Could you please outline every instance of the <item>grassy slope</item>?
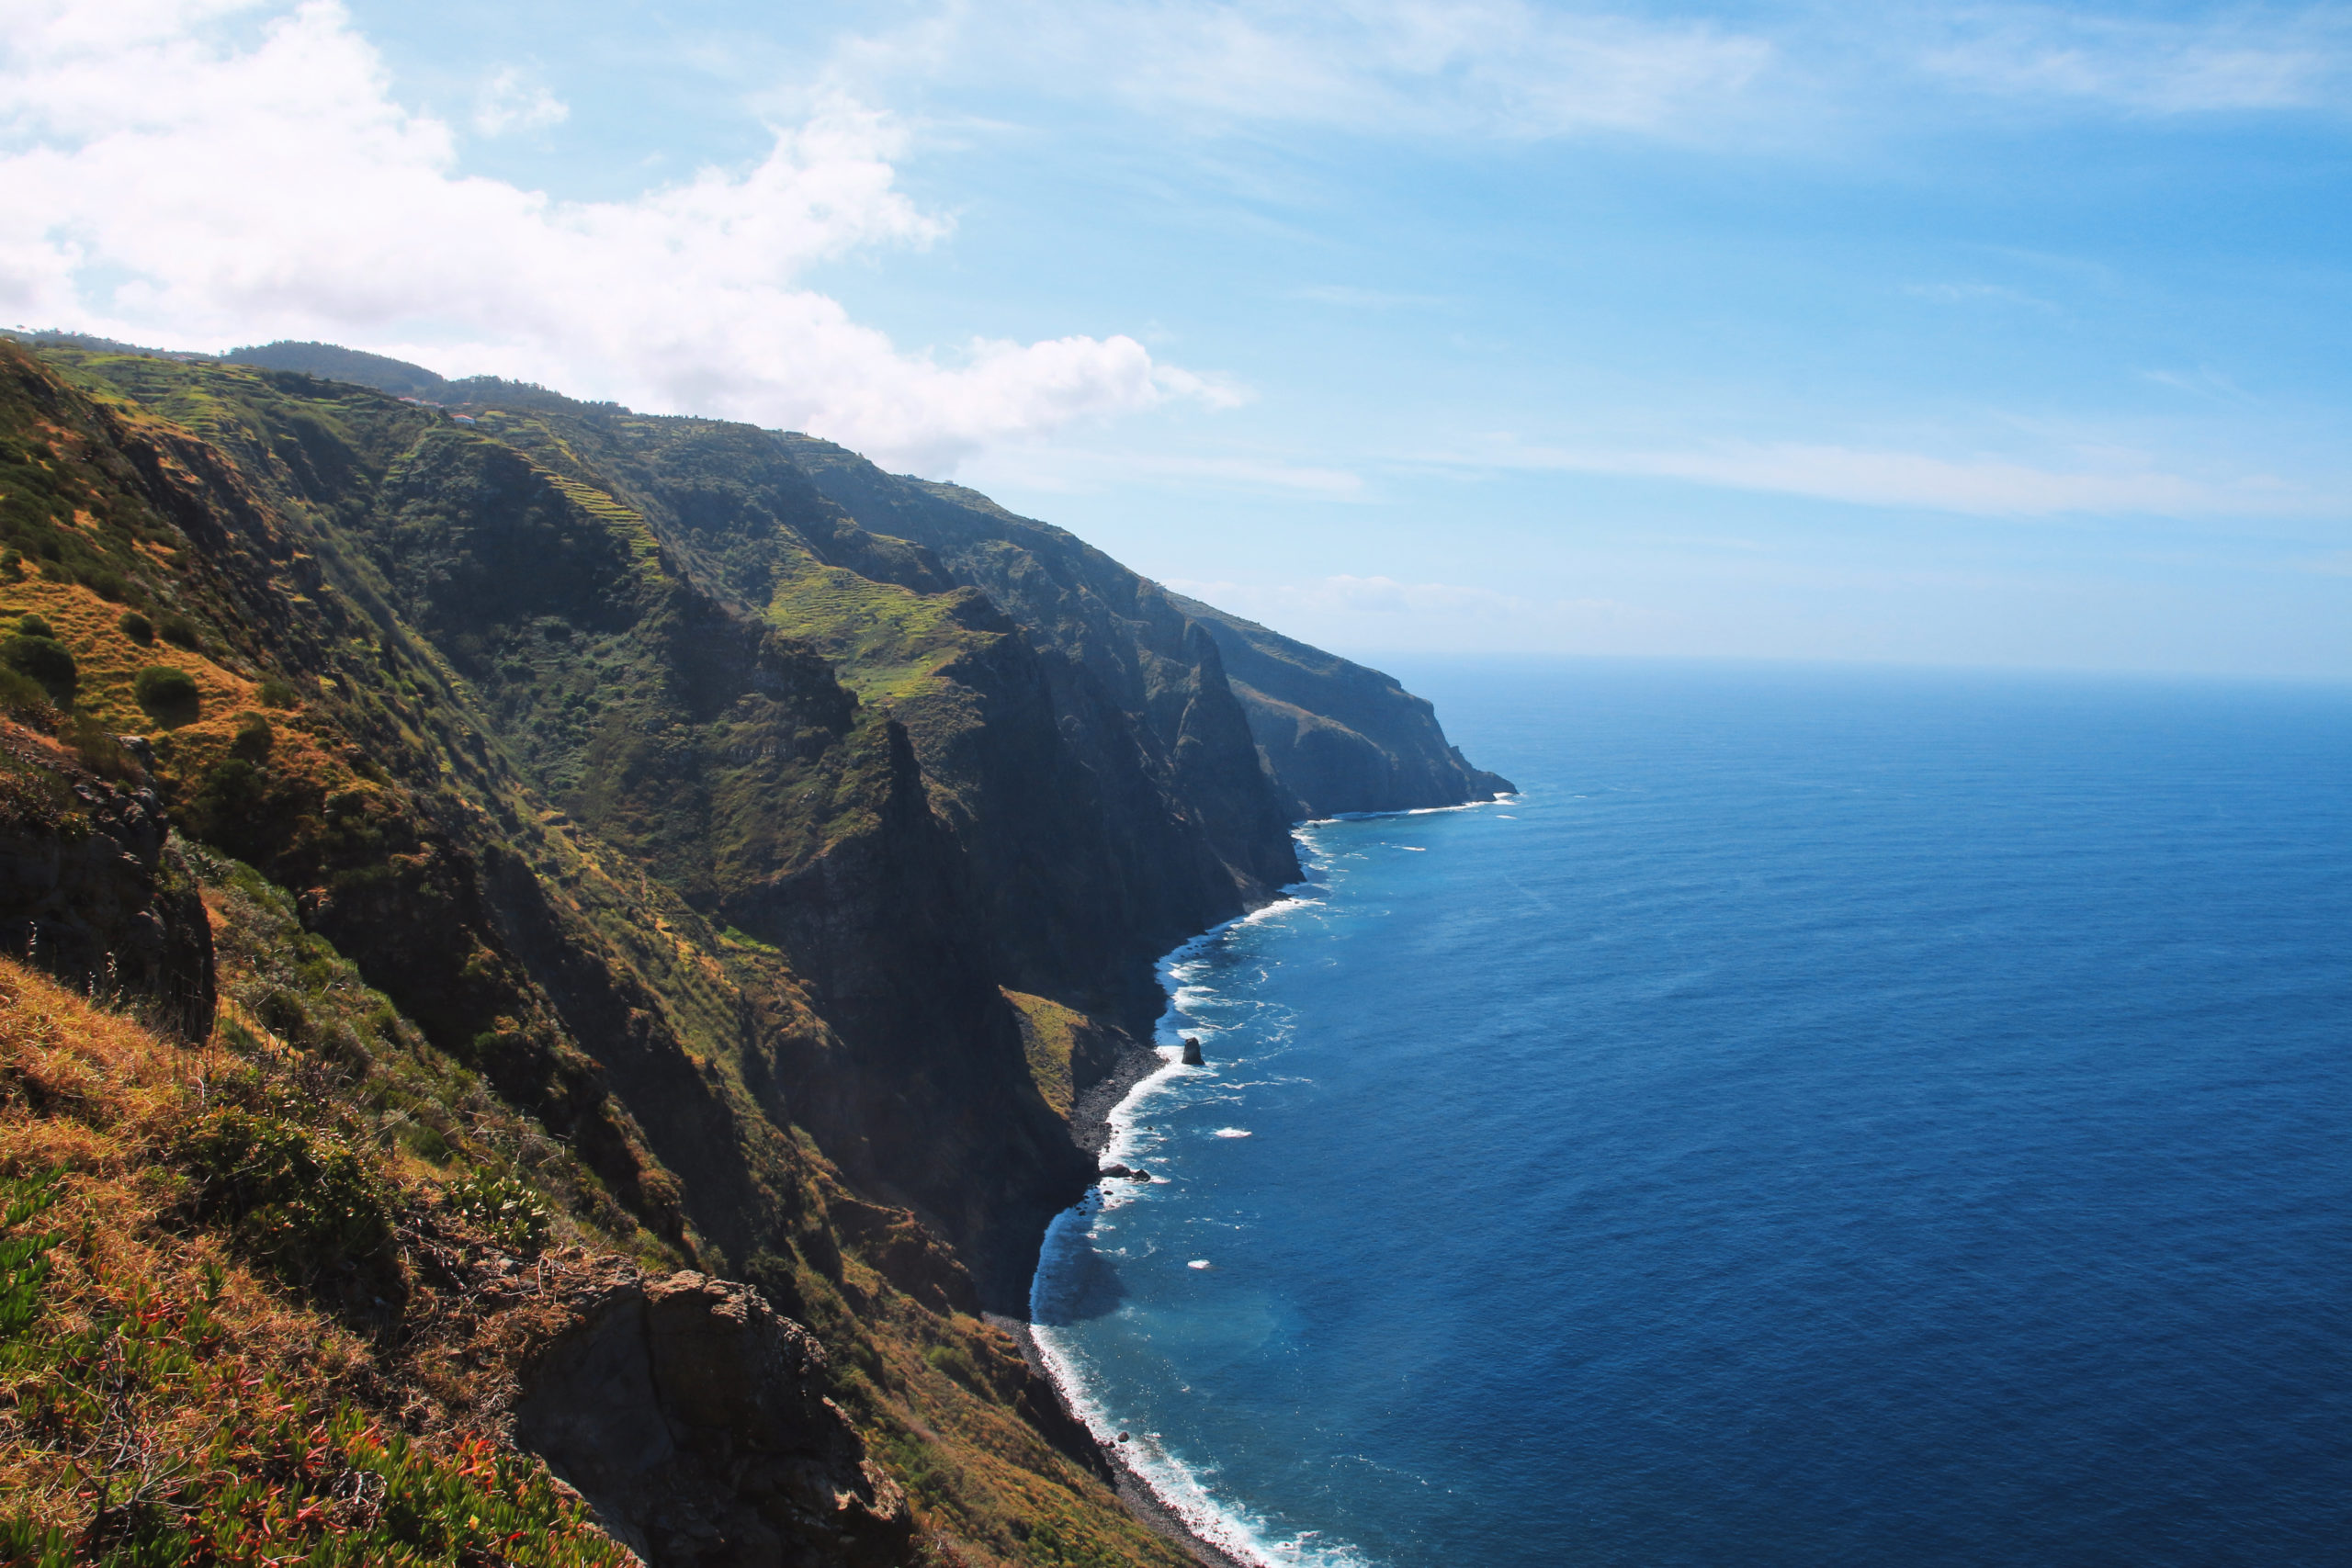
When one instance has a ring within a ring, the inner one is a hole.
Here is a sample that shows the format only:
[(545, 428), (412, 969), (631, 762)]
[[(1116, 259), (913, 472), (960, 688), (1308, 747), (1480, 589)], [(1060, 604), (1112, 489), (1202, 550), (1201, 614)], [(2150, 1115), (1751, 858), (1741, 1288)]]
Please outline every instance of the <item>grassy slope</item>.
[[(315, 975), (312, 1018), (336, 1032), (361, 1019), (384, 1066), (345, 1071), (324, 1095), (315, 1062), (233, 1008), (205, 1048), (173, 1043), (10, 963), (0, 963), (0, 1203), (17, 1200), (4, 1234), (31, 1254), (0, 1275), (0, 1292), (25, 1309), (0, 1344), (6, 1393), (0, 1411), (0, 1557), (11, 1562), (618, 1562), (619, 1554), (526, 1457), (479, 1438), (484, 1380), (433, 1337), (390, 1343), (376, 1324), (329, 1309), (299, 1252), (268, 1244), (254, 1214), (194, 1217), (208, 1171), (193, 1149), (226, 1117), (267, 1125), (311, 1149), (355, 1155), (371, 1168), (367, 1189), (379, 1225), (397, 1191), (415, 1212), (405, 1218), (462, 1243), (490, 1244), (463, 1204), (485, 1190), (537, 1220), (545, 1200), (499, 1171), (494, 1141), (521, 1151), (532, 1134), (489, 1103), (461, 1126), (466, 1097), (430, 1092), (450, 1071), (351, 985), (330, 955), (294, 950)], [(390, 1110), (396, 1101), (444, 1121), (447, 1134), (425, 1138), (431, 1121)], [(256, 890), (227, 884), (216, 890), (232, 907)], [(338, 992), (356, 1007), (314, 1006)]]
[[(0, 530), (34, 569), (0, 590), (0, 608), (39, 610), (72, 638), (91, 714), (128, 719), (127, 677), (148, 662), (189, 669), (203, 694), (199, 716), (157, 739), (158, 782), (200, 831), (256, 863), (247, 901), (279, 900), (276, 945), (241, 959), (255, 976), (376, 915), (446, 897), (441, 946), (377, 953), (368, 972), (406, 1001), (449, 994), (399, 1027), (439, 1065), (363, 1114), (397, 1119), (386, 1179), (435, 1180), (401, 1160), (430, 1159), (485, 1106), (516, 1127), (512, 1168), (527, 1142), (560, 1128), (583, 1157), (540, 1182), (553, 1213), (625, 1246), (725, 1263), (707, 1233), (684, 1222), (665, 1153), (718, 1141), (728, 1168), (686, 1176), (729, 1189), (731, 1256), (787, 1310), (820, 1329), (845, 1376), (843, 1400), (914, 1497), (942, 1561), (1164, 1562), (1169, 1550), (1125, 1517), (1102, 1486), (1048, 1447), (1015, 1409), (1035, 1393), (1010, 1345), (939, 1292), (943, 1260), (908, 1214), (855, 1198), (762, 1092), (772, 1067), (747, 1041), (824, 1033), (777, 957), (758, 941), (729, 941), (659, 875), (659, 834), (628, 832), (622, 808), (592, 800), (592, 777), (597, 727), (573, 720), (590, 697), (626, 690), (586, 650), (490, 653), (474, 672), (402, 615), (397, 559), (369, 551), (367, 519), (422, 446), (456, 441), (492, 447), (547, 479), (564, 527), (620, 550), (634, 581), (658, 598), (665, 570), (629, 508), (500, 444), (460, 435), (391, 400), (238, 369), (94, 355), (56, 355), (103, 407), (82, 403), (19, 364), (0, 398), (0, 441), (28, 460), (0, 467)], [(571, 1037), (563, 985), (576, 980), (594, 1001), (616, 996), (642, 1043), (638, 1106), (679, 1126), (640, 1128), (626, 1072), (599, 1070)], [(124, 605), (192, 623), (194, 649), (136, 645), (114, 624)], [(524, 912), (468, 911), (457, 871), (478, 865)], [(611, 842), (541, 788), (577, 776), (571, 801), (621, 827)], [(813, 818), (811, 844), (858, 827), (854, 801)], [(231, 984), (225, 1027), (252, 1028), (259, 1003)], [(740, 739), (738, 716), (706, 722), (721, 750)], [(266, 681), (292, 692), (292, 708), (256, 705)], [(537, 965), (515, 946), (519, 930), (556, 953)], [(256, 717), (270, 727), (267, 750), (238, 746)], [(864, 719), (820, 749), (854, 751)]]

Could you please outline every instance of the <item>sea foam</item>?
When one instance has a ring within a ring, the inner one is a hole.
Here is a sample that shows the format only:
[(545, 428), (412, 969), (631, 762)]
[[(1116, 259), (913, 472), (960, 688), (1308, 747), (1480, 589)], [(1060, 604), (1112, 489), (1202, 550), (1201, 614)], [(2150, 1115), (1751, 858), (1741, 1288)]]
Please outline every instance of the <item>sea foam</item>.
[[(1091, 1256), (1103, 1217), (1145, 1196), (1141, 1184), (1105, 1184), (1096, 1202), (1066, 1211), (1049, 1224), (1030, 1292), (1032, 1333), (1042, 1360), (1066, 1404), (1107, 1451), (1115, 1452), (1159, 1500), (1197, 1537), (1252, 1568), (1373, 1568), (1354, 1548), (1310, 1530), (1284, 1538), (1261, 1516), (1212, 1490), (1215, 1470), (1203, 1472), (1166, 1448), (1157, 1433), (1137, 1433), (1126, 1443), (1114, 1441), (1125, 1426), (1103, 1408), (1088, 1383), (1074, 1340), (1055, 1322)], [(1182, 1037), (1212, 1037), (1216, 1031), (1187, 1017), (1188, 1010), (1216, 997), (1212, 989), (1193, 984), (1213, 945), (1236, 928), (1287, 918), (1317, 907), (1311, 879), (1285, 888), (1283, 897), (1184, 942), (1161, 959), (1158, 969), (1170, 1003), (1156, 1030), (1162, 1066), (1138, 1082), (1106, 1116), (1110, 1134), (1103, 1159), (1129, 1164), (1148, 1157), (1163, 1140), (1143, 1119), (1149, 1105), (1179, 1083), (1214, 1070), (1182, 1066)], [(1295, 834), (1310, 864), (1315, 863), (1315, 844), (1304, 831)], [(1216, 1136), (1245, 1139), (1252, 1134), (1241, 1128), (1221, 1128)], [(1188, 1270), (1214, 1271), (1210, 1259), (1192, 1259)]]

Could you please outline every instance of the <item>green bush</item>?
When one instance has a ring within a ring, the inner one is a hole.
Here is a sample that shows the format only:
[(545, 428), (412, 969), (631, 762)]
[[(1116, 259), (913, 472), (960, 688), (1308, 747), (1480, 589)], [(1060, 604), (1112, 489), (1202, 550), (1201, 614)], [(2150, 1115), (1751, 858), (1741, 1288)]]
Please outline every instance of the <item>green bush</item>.
[(192, 651), (199, 651), (201, 644), (200, 633), (195, 624), (186, 616), (176, 613), (167, 613), (161, 617), (157, 624), (158, 633), (165, 641)]
[[(176, 1568), (191, 1564), (303, 1564), (310, 1568), (614, 1568), (638, 1561), (601, 1534), (586, 1508), (558, 1489), (540, 1462), (482, 1437), (468, 1438), (439, 1452), (346, 1400), (323, 1412), (302, 1399), (285, 1400), (275, 1379), (239, 1382), (240, 1367), (220, 1368), (222, 1326), (207, 1304), (172, 1303), (140, 1288), (129, 1306), (53, 1346), (52, 1381), (102, 1386), (114, 1400), (132, 1406), (173, 1388), (209, 1398), (213, 1425), (172, 1466), (179, 1483), (161, 1497), (123, 1492), (123, 1479), (101, 1467), (81, 1495), (96, 1499), (96, 1517), (77, 1531), (40, 1524), (11, 1504), (0, 1505), (0, 1566), (17, 1568)], [(44, 1403), (40, 1418), (81, 1435), (117, 1434), (102, 1426), (105, 1403)]]
[(0, 663), (0, 708), (20, 721), (44, 730), (53, 731), (62, 718), (44, 688), (17, 671)]
[(287, 989), (277, 988), (267, 992), (254, 1008), (254, 1013), (261, 1022), (282, 1039), (298, 1045), (308, 1043), (311, 1037), (312, 1023), (307, 1010), (299, 997)]
[(983, 1375), (968, 1352), (959, 1346), (935, 1345), (924, 1352), (924, 1360), (933, 1369), (951, 1378), (976, 1392), (986, 1393), (987, 1388)]
[(477, 1172), (445, 1190), (441, 1201), (510, 1251), (536, 1251), (545, 1243), (552, 1220), (545, 1202), (525, 1184), (513, 1177)]
[(137, 611), (126, 611), (118, 620), (118, 628), (133, 642), (142, 647), (152, 645), (156, 635), (150, 618)]
[(55, 634), (50, 623), (39, 614), (28, 613), (19, 617), (17, 624), (17, 631), (27, 637), (54, 639)]
[(59, 706), (70, 706), (78, 682), (78, 672), (72, 653), (51, 637), (19, 633), (0, 643), (0, 662), (38, 683)]
[(173, 667), (154, 666), (141, 670), (134, 682), (134, 695), (139, 706), (160, 724), (172, 728), (192, 722), (200, 715), (200, 696), (195, 682), (187, 671)]
[(273, 750), (275, 739), (274, 730), (266, 719), (256, 714), (248, 714), (243, 718), (230, 746), (231, 755), (258, 766), (266, 762)]
[(261, 681), (255, 692), (256, 700), (265, 707), (282, 711), (295, 709), (300, 704), (300, 694), (292, 685), (283, 681), (273, 678)]
[(226, 1224), (242, 1250), (293, 1281), (307, 1281), (327, 1269), (380, 1255), (390, 1235), (390, 1207), (377, 1178), (356, 1154), (290, 1122), (267, 1115), (232, 1109), (217, 1111), (198, 1123), (183, 1144), (182, 1159), (198, 1180), (193, 1201), (199, 1219)]

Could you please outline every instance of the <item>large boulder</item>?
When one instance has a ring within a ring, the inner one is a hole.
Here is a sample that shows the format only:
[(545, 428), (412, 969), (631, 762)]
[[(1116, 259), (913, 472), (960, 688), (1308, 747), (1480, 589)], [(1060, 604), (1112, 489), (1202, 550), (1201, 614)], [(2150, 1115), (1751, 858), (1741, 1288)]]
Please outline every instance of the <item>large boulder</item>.
[(822, 1348), (805, 1327), (778, 1314), (752, 1288), (685, 1270), (656, 1280), (617, 1262), (574, 1288), (567, 1304), (568, 1322), (526, 1366), (514, 1411), (516, 1438), (587, 1499), (608, 1529), (656, 1568), (813, 1568), (819, 1564), (887, 1568), (911, 1561), (913, 1524), (900, 1489), (870, 1460), (850, 1421), (825, 1393), (829, 1380)]

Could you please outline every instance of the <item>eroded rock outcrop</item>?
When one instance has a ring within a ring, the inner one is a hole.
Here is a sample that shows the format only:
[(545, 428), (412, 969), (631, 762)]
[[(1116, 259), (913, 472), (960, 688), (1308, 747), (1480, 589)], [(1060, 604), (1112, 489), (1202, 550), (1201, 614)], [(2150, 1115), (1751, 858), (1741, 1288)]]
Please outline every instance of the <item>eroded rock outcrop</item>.
[(216, 1000), (212, 938), (197, 886), (171, 840), (163, 807), (149, 788), (124, 789), (83, 773), (57, 749), (28, 731), (10, 725), (0, 741), (10, 771), (0, 794), (0, 948), (89, 994), (134, 998), (151, 1010), (164, 1027), (185, 1038), (200, 1038), (210, 1029)]
[(825, 1355), (808, 1330), (775, 1313), (752, 1288), (686, 1270), (658, 1280), (608, 1259), (570, 1292), (563, 1325), (527, 1362), (514, 1411), (516, 1437), (588, 1499), (608, 1529), (656, 1568), (810, 1568), (819, 1563), (879, 1568), (911, 1561), (913, 1524), (905, 1496), (870, 1459), (848, 1418), (829, 1397)]

